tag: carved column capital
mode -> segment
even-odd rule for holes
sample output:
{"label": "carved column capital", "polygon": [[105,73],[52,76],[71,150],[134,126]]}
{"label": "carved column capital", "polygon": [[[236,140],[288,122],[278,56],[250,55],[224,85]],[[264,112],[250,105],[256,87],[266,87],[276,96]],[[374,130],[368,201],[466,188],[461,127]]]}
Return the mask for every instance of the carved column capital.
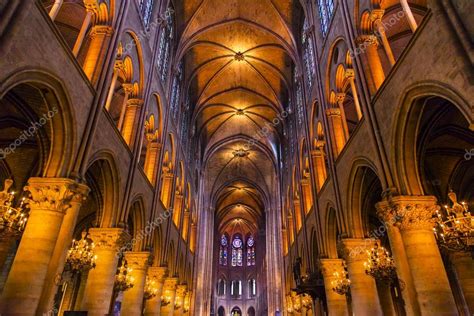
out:
{"label": "carved column capital", "polygon": [[344,74],[344,78],[349,80],[353,80],[355,76],[355,73],[353,69],[348,68],[348,69],[345,70]]}
{"label": "carved column capital", "polygon": [[142,106],[144,102],[143,99],[135,98],[131,98],[127,100],[127,106],[130,107],[140,107]]}
{"label": "carved column capital", "polygon": [[386,200],[382,201],[376,204],[377,214],[386,222],[390,224],[394,224],[400,228],[400,230],[432,230],[435,222],[434,214],[440,208],[435,197],[431,196],[396,196]]}
{"label": "carved column capital", "polygon": [[341,273],[342,272],[344,268],[343,263],[344,263],[343,259],[320,259],[321,269],[322,275],[328,278],[334,277],[333,276],[335,272]]}
{"label": "carved column capital", "polygon": [[158,283],[163,283],[168,271],[166,267],[149,267],[148,270],[148,275],[150,279],[155,281]]}
{"label": "carved column capital", "polygon": [[90,189],[85,185],[76,183],[74,180],[63,178],[35,178],[37,177],[28,179],[28,184],[24,188],[24,190],[29,192],[30,196],[28,200],[28,204],[32,210],[37,209],[60,212],[58,213],[64,213],[71,207],[71,203],[78,202],[82,202],[86,197]]}
{"label": "carved column capital", "polygon": [[347,239],[342,239],[341,246],[341,250],[342,250],[345,261],[349,263],[357,261],[363,261],[367,260],[367,250],[369,250],[373,247],[375,243],[374,239],[365,238],[357,239],[349,238],[345,238]]}
{"label": "carved column capital", "polygon": [[328,108],[327,110],[326,108],[326,113],[328,117],[335,116],[341,116],[341,110],[338,108]]}
{"label": "carved column capital", "polygon": [[124,255],[128,267],[133,269],[134,270],[146,270],[151,261],[152,257],[150,253],[151,252],[125,252]]}
{"label": "carved column capital", "polygon": [[375,23],[377,22],[381,22],[382,17],[383,18],[385,10],[381,9],[373,9],[370,13],[369,17],[371,21],[371,22]]}
{"label": "carved column capital", "polygon": [[368,46],[371,45],[378,46],[379,43],[377,37],[374,35],[361,35],[356,39],[356,43],[359,45],[364,45]]}
{"label": "carved column capital", "polygon": [[187,290],[187,285],[183,285],[185,284],[181,285],[177,285],[176,290],[176,296],[180,298],[184,298],[185,295]]}
{"label": "carved column capital", "polygon": [[127,232],[120,228],[91,228],[89,231],[89,238],[93,241],[95,245],[95,249],[112,250],[116,249],[118,252],[118,249],[125,245],[128,240],[130,240],[130,237]]}
{"label": "carved column capital", "polygon": [[174,278],[173,277],[169,278],[166,278],[164,284],[163,290],[166,291],[175,291],[177,286],[178,280],[178,278]]}
{"label": "carved column capital", "polygon": [[90,32],[89,35],[90,38],[93,38],[97,36],[105,36],[103,35],[109,36],[113,34],[113,29],[111,26],[105,25],[96,25],[92,27]]}

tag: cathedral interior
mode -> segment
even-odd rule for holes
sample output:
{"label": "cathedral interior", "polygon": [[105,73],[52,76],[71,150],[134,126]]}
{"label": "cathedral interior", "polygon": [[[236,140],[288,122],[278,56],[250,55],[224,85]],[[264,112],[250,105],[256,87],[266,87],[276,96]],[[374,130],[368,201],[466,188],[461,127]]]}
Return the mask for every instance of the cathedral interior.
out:
{"label": "cathedral interior", "polygon": [[81,315],[214,316],[404,316],[474,316],[474,1],[468,0],[0,0],[0,316]]}

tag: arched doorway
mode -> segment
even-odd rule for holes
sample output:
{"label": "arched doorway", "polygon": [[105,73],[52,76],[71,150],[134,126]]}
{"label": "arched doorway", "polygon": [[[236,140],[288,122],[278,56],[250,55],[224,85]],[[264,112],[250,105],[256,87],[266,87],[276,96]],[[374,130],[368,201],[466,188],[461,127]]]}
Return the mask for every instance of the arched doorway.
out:
{"label": "arched doorway", "polygon": [[218,316],[225,316],[225,310],[221,305],[218,309]]}
{"label": "arched doorway", "polygon": [[247,311],[247,315],[250,316],[255,316],[255,311],[254,307],[249,307]]}
{"label": "arched doorway", "polygon": [[238,307],[234,307],[231,312],[231,316],[242,316],[242,313],[240,308]]}

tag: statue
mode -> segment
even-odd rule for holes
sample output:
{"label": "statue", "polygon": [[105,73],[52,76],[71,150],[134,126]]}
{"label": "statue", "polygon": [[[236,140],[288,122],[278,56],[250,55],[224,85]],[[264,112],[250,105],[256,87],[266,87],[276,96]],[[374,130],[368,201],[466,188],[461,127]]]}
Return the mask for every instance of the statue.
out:
{"label": "statue", "polygon": [[295,262],[293,266],[293,269],[294,279],[296,283],[297,288],[298,287],[302,284],[301,267],[301,257],[297,257]]}

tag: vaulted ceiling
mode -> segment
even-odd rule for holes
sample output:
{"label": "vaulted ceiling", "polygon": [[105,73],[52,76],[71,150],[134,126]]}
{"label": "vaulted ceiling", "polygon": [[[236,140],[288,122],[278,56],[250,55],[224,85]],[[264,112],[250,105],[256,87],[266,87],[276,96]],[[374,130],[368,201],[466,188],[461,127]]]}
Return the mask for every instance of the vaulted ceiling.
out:
{"label": "vaulted ceiling", "polygon": [[283,121],[279,119],[288,103],[295,57],[297,52],[295,35],[301,23],[298,0],[185,0],[179,10],[183,16],[182,30],[178,52],[180,58],[184,58],[186,73],[186,92],[194,105],[191,123],[194,127],[196,140],[200,143],[201,154],[206,164],[207,185],[215,206],[220,232],[238,229],[256,232],[262,218],[267,199],[275,192],[279,154],[279,145],[283,136]]}

